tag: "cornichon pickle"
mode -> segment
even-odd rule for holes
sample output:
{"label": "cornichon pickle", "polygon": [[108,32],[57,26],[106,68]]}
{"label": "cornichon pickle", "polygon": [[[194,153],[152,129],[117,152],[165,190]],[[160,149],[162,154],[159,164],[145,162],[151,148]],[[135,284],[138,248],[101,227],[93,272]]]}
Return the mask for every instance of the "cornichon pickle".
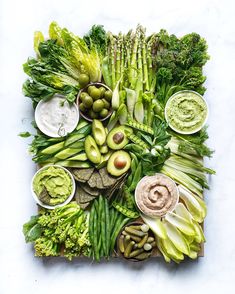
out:
{"label": "cornichon pickle", "polygon": [[125,235],[129,235],[131,239],[137,242],[140,242],[141,240],[141,238],[134,235],[126,232],[127,231],[123,231],[122,234]]}
{"label": "cornichon pickle", "polygon": [[125,227],[125,231],[139,237],[142,237],[146,235],[147,234],[141,231],[136,230],[129,227]]}
{"label": "cornichon pickle", "polygon": [[138,248],[142,248],[146,242],[148,238],[148,235],[145,235],[139,243],[137,244]]}
{"label": "cornichon pickle", "polygon": [[119,249],[121,253],[124,253],[125,248],[124,247],[124,237],[122,234],[119,238],[118,243]]}
{"label": "cornichon pickle", "polygon": [[140,254],[136,256],[135,255],[135,259],[140,260],[144,260],[148,258],[151,254],[151,253],[144,252]]}
{"label": "cornichon pickle", "polygon": [[124,254],[125,257],[128,258],[129,258],[129,256],[135,243],[134,241],[131,241],[127,246],[125,249]]}
{"label": "cornichon pickle", "polygon": [[132,258],[144,252],[144,249],[142,248],[138,249],[137,249],[131,252],[129,256],[131,258]]}

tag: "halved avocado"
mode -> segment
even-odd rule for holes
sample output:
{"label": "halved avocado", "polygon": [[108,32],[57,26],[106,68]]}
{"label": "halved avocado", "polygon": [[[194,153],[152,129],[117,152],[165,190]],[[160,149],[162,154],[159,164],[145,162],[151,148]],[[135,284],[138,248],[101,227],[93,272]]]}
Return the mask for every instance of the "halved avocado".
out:
{"label": "halved avocado", "polygon": [[131,158],[129,154],[125,151],[124,151],[120,150],[122,151],[117,151],[112,154],[108,161],[107,167],[107,171],[112,175],[115,176],[119,176],[125,173],[130,168],[131,162]]}
{"label": "halved avocado", "polygon": [[126,131],[127,131],[126,127],[122,126],[119,126],[110,131],[110,132],[107,137],[107,143],[108,147],[109,147],[114,150],[119,150],[123,148],[128,142],[129,141],[126,135]]}
{"label": "halved avocado", "polygon": [[95,141],[92,136],[88,135],[86,139],[85,140],[85,151],[87,156],[89,160],[95,164],[96,164],[100,163],[101,157],[101,155],[97,145]]}
{"label": "halved avocado", "polygon": [[103,125],[99,120],[95,119],[94,119],[92,123],[92,134],[97,144],[98,145],[100,146],[104,144],[106,140],[106,134],[105,129]]}

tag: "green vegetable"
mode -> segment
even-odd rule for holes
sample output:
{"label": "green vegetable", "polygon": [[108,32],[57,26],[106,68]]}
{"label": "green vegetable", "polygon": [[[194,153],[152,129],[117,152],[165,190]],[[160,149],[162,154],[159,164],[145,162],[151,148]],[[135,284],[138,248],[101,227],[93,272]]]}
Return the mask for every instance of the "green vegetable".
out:
{"label": "green vegetable", "polygon": [[129,218],[138,218],[139,214],[138,212],[132,211],[124,206],[121,205],[115,202],[112,203],[112,204],[115,209],[116,209],[125,216]]}
{"label": "green vegetable", "polygon": [[[40,210],[39,215],[32,218],[33,222],[37,221],[37,225],[41,227],[41,233],[33,237],[31,236],[29,241],[34,243],[35,253],[36,256],[56,256],[60,255],[62,246],[64,249],[64,256],[71,260],[74,256],[78,256],[82,254],[88,256],[90,251],[90,243],[88,233],[88,217],[80,208],[74,201],[62,207],[59,207],[53,210],[48,210],[44,209]],[[29,227],[26,223],[23,230],[29,234],[28,228],[31,227],[32,223]]]}
{"label": "green vegetable", "polygon": [[154,131],[149,126],[142,124],[139,123],[132,120],[128,120],[127,124],[126,125],[132,128],[145,132],[151,135],[154,135]]}
{"label": "green vegetable", "polygon": [[42,229],[40,225],[38,223],[39,216],[31,216],[30,220],[26,223],[23,226],[23,233],[25,237],[25,241],[26,243],[31,242],[33,242],[40,237],[42,233]]}

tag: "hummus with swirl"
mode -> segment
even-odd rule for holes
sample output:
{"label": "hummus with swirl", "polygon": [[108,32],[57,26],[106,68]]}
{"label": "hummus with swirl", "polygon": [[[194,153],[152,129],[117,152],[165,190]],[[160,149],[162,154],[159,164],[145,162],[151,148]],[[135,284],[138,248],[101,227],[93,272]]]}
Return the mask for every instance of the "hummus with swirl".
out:
{"label": "hummus with swirl", "polygon": [[159,173],[152,176],[146,176],[141,179],[136,188],[135,193],[135,197],[136,203],[141,212],[151,217],[162,217],[168,212],[173,210],[178,201],[179,197],[178,190],[176,185],[174,181],[167,176]]}

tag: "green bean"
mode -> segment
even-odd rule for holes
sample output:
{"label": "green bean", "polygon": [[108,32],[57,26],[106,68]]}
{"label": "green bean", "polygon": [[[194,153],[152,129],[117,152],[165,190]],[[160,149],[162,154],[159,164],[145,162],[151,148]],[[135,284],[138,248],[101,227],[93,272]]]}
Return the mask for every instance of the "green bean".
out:
{"label": "green bean", "polygon": [[107,257],[109,256],[110,240],[110,217],[109,212],[108,201],[109,200],[105,199],[105,218],[106,226],[105,230],[106,234],[106,251],[105,253]]}
{"label": "green bean", "polygon": [[154,135],[154,132],[152,128],[147,125],[136,122],[132,120],[129,120],[127,124],[126,125],[131,127],[132,128],[142,131],[151,135]]}
{"label": "green bean", "polygon": [[92,205],[90,213],[89,222],[89,235],[92,246],[93,248],[94,244],[94,235],[93,228],[94,218],[94,214],[95,210],[94,205]]}
{"label": "green bean", "polygon": [[132,234],[139,237],[143,237],[143,236],[147,235],[147,234],[141,231],[133,229],[129,227],[125,227],[125,231],[128,233]]}
{"label": "green bean", "polygon": [[137,184],[140,180],[142,176],[142,162],[140,161],[136,170],[135,171],[132,181],[132,182],[129,188],[129,191],[132,192],[134,191],[137,185]]}
{"label": "green bean", "polygon": [[100,196],[99,199],[100,212],[100,216],[101,222],[100,221],[101,231],[101,236],[102,246],[104,254],[105,255],[107,250],[106,245],[107,240],[106,239],[106,231],[105,233],[106,225],[105,209],[105,205],[104,200],[102,196]]}
{"label": "green bean", "polygon": [[140,146],[145,149],[148,149],[149,147],[145,142],[135,135],[130,133],[128,133],[126,134],[128,139],[134,143]]}
{"label": "green bean", "polygon": [[121,213],[129,218],[137,218],[139,215],[139,213],[131,210],[127,208],[126,207],[121,205],[116,202],[113,202],[112,204],[114,208],[118,210]]}
{"label": "green bean", "polygon": [[99,255],[98,244],[98,235],[97,226],[98,224],[97,213],[94,209],[94,230],[93,228],[94,232],[94,253],[96,261],[99,261],[100,257]]}

